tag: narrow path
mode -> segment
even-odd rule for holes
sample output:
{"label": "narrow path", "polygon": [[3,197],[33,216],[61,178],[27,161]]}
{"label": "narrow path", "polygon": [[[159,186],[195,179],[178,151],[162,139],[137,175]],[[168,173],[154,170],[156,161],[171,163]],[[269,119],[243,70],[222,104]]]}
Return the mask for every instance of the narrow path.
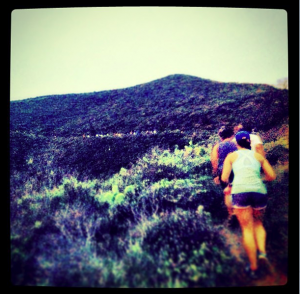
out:
{"label": "narrow path", "polygon": [[[245,251],[243,247],[242,240],[242,236],[240,230],[236,229],[231,230],[231,229],[226,227],[221,230],[220,234],[225,237],[230,248],[231,254],[236,257],[237,261],[244,263],[247,259]],[[283,285],[287,283],[287,276],[277,269],[273,264],[269,263],[269,273],[262,278],[254,281],[250,282],[249,286],[270,286]]]}

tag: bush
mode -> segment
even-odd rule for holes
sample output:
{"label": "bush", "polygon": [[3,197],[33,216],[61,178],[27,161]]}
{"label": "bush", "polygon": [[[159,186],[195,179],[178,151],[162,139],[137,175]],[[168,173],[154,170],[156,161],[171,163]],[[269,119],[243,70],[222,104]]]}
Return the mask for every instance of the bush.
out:
{"label": "bush", "polygon": [[154,257],[158,265],[158,273],[163,274],[167,274],[170,279],[173,286],[177,283],[190,287],[232,286],[238,282],[239,276],[236,276],[238,269],[237,261],[231,256],[228,248],[219,233],[219,228],[213,226],[210,214],[201,209],[198,213],[185,211],[176,209],[176,211],[165,215],[161,221],[155,226],[148,230],[142,244],[142,248]]}
{"label": "bush", "polygon": [[288,221],[289,203],[288,199],[289,183],[289,176],[288,172],[284,172],[281,181],[276,181],[267,183],[267,189],[269,197],[266,212],[264,218],[264,223],[267,233],[267,250],[271,258],[282,271],[287,275],[287,264],[288,258],[287,254],[288,242]]}
{"label": "bush", "polygon": [[269,161],[271,165],[275,165],[279,160],[282,161],[288,161],[289,150],[283,146],[281,145],[276,145],[276,146],[269,150],[266,155],[267,160]]}

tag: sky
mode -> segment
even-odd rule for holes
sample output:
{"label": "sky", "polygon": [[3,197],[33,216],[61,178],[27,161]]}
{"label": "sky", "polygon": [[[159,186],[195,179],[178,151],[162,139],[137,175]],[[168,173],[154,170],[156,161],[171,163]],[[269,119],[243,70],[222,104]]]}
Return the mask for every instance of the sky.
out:
{"label": "sky", "polygon": [[11,60],[10,83],[10,100],[18,100],[47,95],[90,92],[125,88],[145,83],[174,74],[185,74],[220,82],[261,83],[273,85],[280,79],[288,76],[288,60],[287,15],[286,10],[276,9],[219,8],[189,7],[95,7],[88,8],[17,9],[12,11],[11,20]]}

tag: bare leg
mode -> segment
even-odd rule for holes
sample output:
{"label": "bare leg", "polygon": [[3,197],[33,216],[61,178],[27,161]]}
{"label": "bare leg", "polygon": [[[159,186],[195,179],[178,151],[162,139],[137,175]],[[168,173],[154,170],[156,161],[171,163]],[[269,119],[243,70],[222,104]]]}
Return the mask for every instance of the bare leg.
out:
{"label": "bare leg", "polygon": [[266,231],[264,227],[263,226],[262,219],[264,211],[262,210],[253,210],[254,222],[254,232],[256,243],[257,249],[262,253],[266,253]]}
{"label": "bare leg", "polygon": [[224,202],[227,208],[229,216],[229,220],[230,219],[233,213],[232,202],[231,187],[228,186],[223,190],[224,194]]}
{"label": "bare leg", "polygon": [[224,201],[227,208],[228,213],[229,215],[229,219],[230,219],[233,213],[232,210],[232,206],[231,195],[226,195],[225,193],[224,197]]}
{"label": "bare leg", "polygon": [[252,271],[257,269],[257,249],[254,231],[253,211],[251,207],[243,209],[234,209],[235,213],[236,216],[240,224],[242,230],[243,240],[243,244],[250,263],[250,267]]}

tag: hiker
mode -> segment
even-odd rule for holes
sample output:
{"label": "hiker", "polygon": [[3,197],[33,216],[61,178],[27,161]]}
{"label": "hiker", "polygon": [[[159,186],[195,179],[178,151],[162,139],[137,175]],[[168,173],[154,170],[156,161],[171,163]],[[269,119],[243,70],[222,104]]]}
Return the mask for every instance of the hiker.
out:
{"label": "hiker", "polygon": [[255,128],[251,130],[250,136],[251,146],[251,150],[255,151],[265,157],[265,153],[262,140],[257,131],[256,133],[256,128]]}
{"label": "hiker", "polygon": [[[216,144],[213,148],[211,154],[211,162],[213,170],[214,180],[215,184],[220,184],[223,190],[224,194],[224,201],[228,211],[230,217],[232,213],[231,204],[231,190],[227,183],[223,182],[221,178],[224,160],[228,154],[237,150],[236,144],[232,141],[234,136],[233,129],[229,127],[223,126],[219,129],[218,134],[221,141]],[[231,183],[234,175],[232,171],[229,181]]]}
{"label": "hiker", "polygon": [[[262,140],[258,133],[255,130],[257,129],[255,128],[246,123],[239,123],[238,125],[234,127],[234,130],[235,134],[240,131],[245,131],[249,133],[250,133],[251,149],[251,150],[255,151],[259,153],[263,156],[265,157],[265,153]],[[233,140],[235,143],[235,138]]]}
{"label": "hiker", "polygon": [[266,248],[266,232],[262,222],[263,214],[267,205],[267,191],[260,174],[261,167],[264,173],[266,181],[271,181],[275,179],[276,175],[268,160],[260,154],[252,150],[250,146],[250,134],[245,131],[240,131],[235,136],[238,150],[228,155],[224,162],[221,180],[226,183],[229,183],[229,178],[232,171],[234,172],[234,177],[231,190],[232,196],[232,207],[242,229],[243,243],[244,247],[250,263],[245,269],[251,278],[257,278],[258,260],[263,261],[267,261]]}

